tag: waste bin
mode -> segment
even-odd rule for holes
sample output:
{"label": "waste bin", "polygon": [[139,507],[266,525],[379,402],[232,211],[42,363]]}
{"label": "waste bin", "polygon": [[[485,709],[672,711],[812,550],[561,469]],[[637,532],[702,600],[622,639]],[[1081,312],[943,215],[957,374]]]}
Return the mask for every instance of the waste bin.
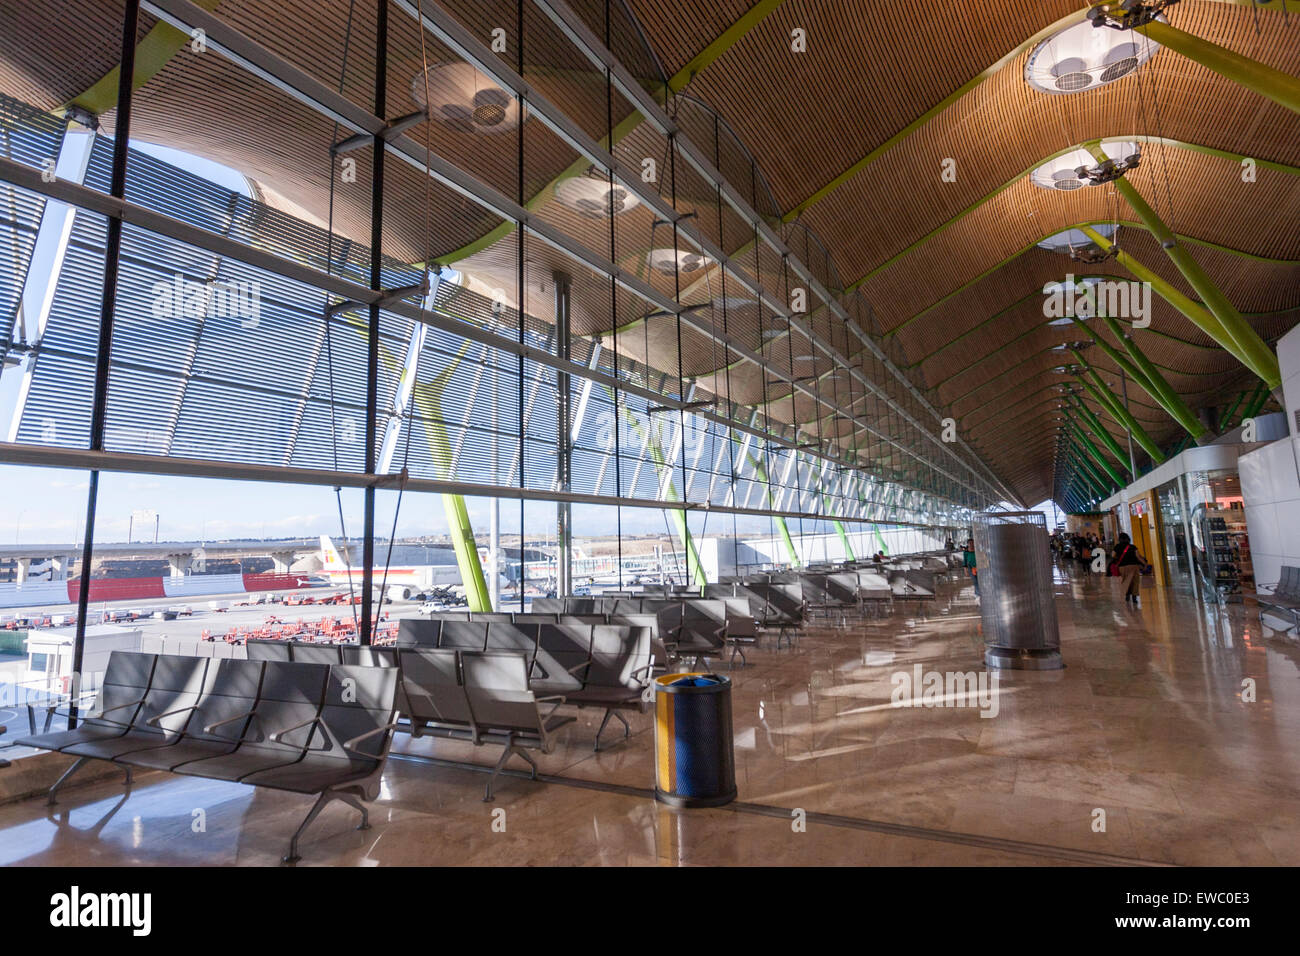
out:
{"label": "waste bin", "polygon": [[706,673],[677,673],[656,678],[656,799],[673,807],[715,807],[731,802],[736,796],[730,680],[724,676]]}

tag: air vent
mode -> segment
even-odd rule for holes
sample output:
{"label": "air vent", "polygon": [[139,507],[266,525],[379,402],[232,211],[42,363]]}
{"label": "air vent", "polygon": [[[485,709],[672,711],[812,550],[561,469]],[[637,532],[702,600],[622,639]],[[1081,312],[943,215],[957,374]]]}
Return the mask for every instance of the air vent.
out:
{"label": "air vent", "polygon": [[1135,57],[1129,57],[1112,64],[1103,71],[1100,77],[1102,83],[1108,83],[1124,76],[1136,69],[1138,65],[1138,59]]}
{"label": "air vent", "polygon": [[1053,82],[1057,89],[1063,92],[1073,92],[1085,89],[1091,84],[1092,78],[1088,73],[1080,72],[1075,72],[1060,76]]}

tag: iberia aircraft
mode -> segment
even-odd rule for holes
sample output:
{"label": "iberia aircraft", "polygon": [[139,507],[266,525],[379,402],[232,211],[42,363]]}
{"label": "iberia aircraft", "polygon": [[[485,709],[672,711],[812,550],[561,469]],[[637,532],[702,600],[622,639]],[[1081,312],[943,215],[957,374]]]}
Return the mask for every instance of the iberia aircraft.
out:
{"label": "iberia aircraft", "polygon": [[[394,544],[390,559],[386,542],[376,542],[373,571],[373,580],[377,588],[385,579],[385,563],[387,562],[387,584],[389,596],[396,599],[409,599],[418,593],[437,587],[456,586],[462,583],[459,569],[452,549],[420,545]],[[360,562],[346,560],[328,536],[320,535],[322,574],[328,577],[331,585],[347,585],[350,580],[354,587],[362,584],[363,568]]]}

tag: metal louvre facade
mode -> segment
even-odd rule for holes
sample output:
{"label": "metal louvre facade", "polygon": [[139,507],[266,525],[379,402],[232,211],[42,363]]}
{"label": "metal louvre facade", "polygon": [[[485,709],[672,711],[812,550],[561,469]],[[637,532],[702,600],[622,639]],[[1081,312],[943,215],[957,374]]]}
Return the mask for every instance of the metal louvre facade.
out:
{"label": "metal louvre facade", "polygon": [[[332,298],[314,287],[134,226],[124,228],[107,413],[105,450],[297,468],[363,469],[366,330],[360,308],[324,317]],[[795,430],[733,402],[731,422],[659,405],[645,395],[610,388],[609,380],[628,379],[667,399],[679,398],[677,377],[616,355],[597,341],[576,341],[571,361],[604,374],[605,382],[574,377],[571,397],[582,412],[572,439],[572,491],[579,494],[863,520],[926,523],[940,515],[920,494],[894,495],[864,473],[789,446]],[[379,408],[400,421],[389,471],[407,469],[412,476],[556,491],[556,369],[437,327],[420,325],[414,399],[396,411],[397,386],[419,322],[385,311],[380,325]],[[96,291],[102,286],[105,218],[83,210],[77,213],[16,433],[18,442],[86,447],[99,316]],[[127,201],[232,240],[363,283],[369,250],[134,149],[128,167]],[[518,324],[517,312],[440,276],[431,293],[431,313],[501,335]],[[242,284],[258,288],[257,314],[218,314],[210,302],[202,310],[185,309],[183,287]],[[59,123],[39,128],[13,118],[4,125],[10,156],[35,166],[57,154]],[[34,235],[43,203],[37,195],[10,186],[10,208],[25,213],[10,235]],[[107,191],[112,140],[97,136],[84,179],[88,188]],[[554,326],[530,320],[521,333],[526,347],[553,355]],[[418,284],[419,267],[388,261],[384,287]],[[21,286],[10,283],[3,294],[15,301]]]}
{"label": "metal louvre facade", "polygon": [[[600,536],[614,527],[570,525],[569,505],[660,510],[671,547],[698,563],[691,537],[739,531],[737,519],[761,522],[794,564],[820,535],[871,548],[872,524],[956,530],[1010,493],[961,442],[939,438],[943,421],[875,344],[870,305],[844,287],[822,243],[801,224],[784,225],[759,168],[718,116],[688,96],[675,101],[634,40],[614,29],[616,4],[585,4],[581,16],[560,3],[520,0],[522,33],[505,53],[487,48],[470,4],[363,3],[357,43],[344,58],[307,58],[275,29],[259,33],[241,5],[145,0],[142,27],[205,33],[203,52],[181,42],[157,75],[130,94],[131,139],[181,148],[172,163],[141,147],[119,152],[117,110],[96,115],[5,99],[2,112],[9,267],[0,278],[9,335],[4,376],[21,380],[0,462],[365,489],[364,546],[374,549],[377,489],[441,493],[464,576],[476,536],[463,497],[519,500],[518,535]],[[241,103],[283,121],[282,141],[246,143],[238,130]],[[34,256],[46,207],[72,210],[57,257]],[[18,305],[41,282],[50,288],[50,309],[14,337]],[[208,179],[186,153],[240,168],[249,193]],[[454,109],[456,89],[428,87],[428,71],[475,86],[470,117]],[[426,113],[422,98],[437,94],[452,101]],[[111,288],[111,323],[101,311]],[[524,504],[556,503],[550,514]]]}

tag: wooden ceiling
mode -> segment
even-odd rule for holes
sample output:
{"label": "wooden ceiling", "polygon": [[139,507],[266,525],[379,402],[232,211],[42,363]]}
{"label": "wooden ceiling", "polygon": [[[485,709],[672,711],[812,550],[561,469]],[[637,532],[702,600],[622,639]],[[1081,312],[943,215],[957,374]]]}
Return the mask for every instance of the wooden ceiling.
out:
{"label": "wooden ceiling", "polygon": [[[1270,343],[1300,320],[1300,174],[1275,170],[1247,185],[1241,178],[1242,156],[1300,168],[1300,117],[1167,48],[1124,79],[1083,93],[1058,96],[1035,91],[1023,79],[1032,39],[1087,6],[1079,0],[985,3],[968,0],[900,0],[884,10],[852,0],[785,0],[692,80],[688,91],[714,107],[750,146],[788,220],[805,226],[822,240],[846,286],[856,286],[870,302],[892,358],[946,410],[998,474],[1030,504],[1053,494],[1057,385],[1073,379],[1050,371],[1070,359],[1052,346],[1086,337],[1076,328],[1047,326],[1040,289],[1068,273],[1128,276],[1113,262],[1093,267],[1036,247],[1037,241],[1078,223],[1121,220],[1123,248],[1194,299],[1185,281],[1110,186],[1057,194],[1031,185],[1026,174],[1048,158],[1092,140],[1145,138],[1142,165],[1129,179],[1187,244],[1193,255],[1258,332]],[[1157,299],[1151,329],[1137,332],[1135,340],[1192,408],[1223,405],[1256,380],[1177,311]],[[1293,75],[1300,74],[1300,9],[1284,16],[1282,5],[1183,0],[1167,12],[1172,25]],[[683,22],[671,0],[628,0],[670,75],[715,40]],[[1158,443],[1174,442],[1182,432],[1163,410],[1130,383],[1134,414]],[[1095,347],[1086,356],[1108,380],[1118,380],[1118,369]],[[806,30],[807,52],[791,52],[791,30]],[[955,160],[955,180],[940,178],[947,159]]]}
{"label": "wooden ceiling", "polygon": [[[635,75],[649,78],[655,67],[642,35],[679,98],[671,107],[690,136],[709,135],[711,109],[749,151],[762,177],[755,183],[743,148],[718,149],[718,165],[760,211],[784,217],[783,236],[834,292],[858,291],[839,300],[931,402],[955,418],[961,433],[1027,505],[1053,495],[1058,367],[1069,354],[1052,348],[1082,337],[1077,328],[1046,325],[1039,298],[1043,285],[1069,273],[1124,276],[1116,262],[1090,266],[1037,247],[1039,241],[1071,225],[1120,220],[1123,248],[1190,297],[1193,291],[1110,186],[1059,194],[1032,186],[1026,174],[1044,160],[1091,140],[1144,138],[1143,163],[1129,178],[1263,338],[1272,342],[1300,319],[1300,180],[1300,164],[1300,117],[1165,48],[1126,78],[1088,92],[1057,97],[1035,91],[1022,76],[1034,39],[1084,10],[1083,0],[898,0],[886,6],[853,0],[707,0],[685,14],[676,0],[615,0],[607,32],[603,0],[569,0]],[[222,58],[183,51],[161,61],[137,95],[133,135],[225,162],[264,186],[264,201],[323,223],[329,217],[333,124]],[[672,297],[673,279],[644,270],[645,252],[664,242],[644,205],[608,222],[584,219],[554,200],[552,184],[579,159],[542,123],[524,119],[522,184],[516,136],[471,134],[428,122],[410,136],[510,196],[536,197],[535,213]],[[675,336],[628,295],[611,301],[607,281],[575,275],[574,329],[611,345],[619,327],[618,354],[696,379],[697,388],[750,404],[767,400],[773,421],[821,422],[818,433],[854,438],[810,397],[776,402],[790,390],[696,332],[685,335],[680,363]],[[53,110],[85,93],[113,69],[122,2],[1,1],[0,91]],[[201,4],[295,65],[368,106],[373,79],[374,4],[303,0],[208,0]],[[519,245],[490,213],[400,164],[390,164],[384,251],[410,261],[447,261],[514,295]],[[702,317],[789,375],[815,379],[823,399],[867,418],[888,413],[821,360],[798,359],[816,350],[737,299],[723,315],[724,290],[713,269],[682,296]],[[525,78],[597,140],[633,110],[617,94],[607,108],[605,81],[533,3],[523,3]],[[1179,313],[1157,300],[1152,325],[1135,340],[1192,407],[1223,405],[1254,382],[1248,373]],[[1230,0],[1183,0],[1168,12],[1171,24],[1291,74],[1300,74],[1300,12]],[[675,198],[684,210],[698,201],[700,229],[770,288],[781,263],[751,249],[752,235],[737,218],[719,217],[708,185],[682,170]],[[416,111],[423,63],[455,59],[430,36],[422,52],[413,19],[393,16],[389,64],[389,115]],[[480,38],[521,16],[517,0],[438,0]],[[544,279],[562,264],[551,249],[529,239],[524,254],[526,308],[543,320],[550,312]],[[334,229],[363,243],[369,235],[369,186],[342,189],[334,182]],[[815,332],[876,377],[887,377],[825,308],[807,317]],[[667,152],[667,142],[646,123],[616,141],[615,156],[630,165]],[[1158,443],[1177,441],[1181,430],[1146,395],[1129,388],[1135,415]],[[1109,381],[1119,371],[1094,347],[1087,356]],[[1240,179],[1242,156],[1262,162],[1255,183]],[[807,52],[791,52],[791,30],[806,30]],[[506,63],[517,63],[516,30],[507,29]],[[357,183],[368,184],[365,151],[357,151]],[[956,179],[941,178],[948,159]],[[112,130],[111,106],[100,119]]]}

